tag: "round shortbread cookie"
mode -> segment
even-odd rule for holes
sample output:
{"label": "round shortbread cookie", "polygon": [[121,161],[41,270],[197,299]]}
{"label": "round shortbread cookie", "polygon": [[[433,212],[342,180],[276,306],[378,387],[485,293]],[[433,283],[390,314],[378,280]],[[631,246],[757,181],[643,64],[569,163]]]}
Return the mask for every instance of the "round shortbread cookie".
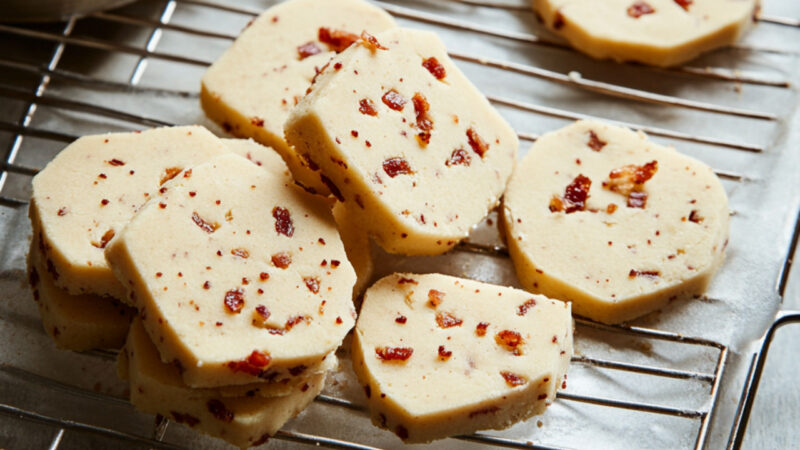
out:
{"label": "round shortbread cookie", "polygon": [[540,137],[517,167],[505,195],[503,211],[509,249],[523,287],[533,292],[572,302],[574,313],[607,323],[616,323],[632,319],[664,306],[670,299],[702,293],[723,260],[728,238],[729,218],[728,201],[722,185],[710,167],[673,149],[650,142],[645,134],[595,121],[581,121]]}
{"label": "round shortbread cookie", "polygon": [[761,0],[532,0],[533,7],[538,19],[550,29],[567,39],[575,48],[593,57],[601,59],[612,59],[620,62],[633,61],[661,67],[674,66],[690,60],[705,52],[734,43],[744,34],[754,21],[760,5]]}
{"label": "round shortbread cookie", "polygon": [[424,442],[487,428],[502,429],[544,410],[555,398],[556,391],[563,381],[572,353],[572,321],[569,304],[516,289],[438,274],[393,274],[378,281],[367,290],[354,335],[352,350],[354,369],[366,393],[373,423],[394,432],[407,443]]}
{"label": "round shortbread cookie", "polygon": [[351,298],[355,274],[346,256],[326,199],[306,193],[283,175],[263,170],[237,155],[227,154],[186,170],[165,186],[167,190],[144,206],[106,249],[106,256],[118,277],[127,287],[164,362],[177,360],[187,384],[193,387],[210,387],[278,380],[287,372],[297,378],[318,365],[326,355],[336,349],[354,322],[355,314]]}

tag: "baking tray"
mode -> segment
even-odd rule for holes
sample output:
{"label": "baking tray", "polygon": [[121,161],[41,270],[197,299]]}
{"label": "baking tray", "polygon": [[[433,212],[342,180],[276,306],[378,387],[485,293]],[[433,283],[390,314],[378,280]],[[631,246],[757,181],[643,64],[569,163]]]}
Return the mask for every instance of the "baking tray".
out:
{"label": "baking tray", "polygon": [[[770,340],[779,326],[800,320],[800,314],[780,310],[797,237],[800,194],[800,119],[797,113],[800,57],[800,6],[790,0],[767,0],[760,24],[740,43],[673,70],[594,61],[575,52],[536,24],[526,2],[517,0],[374,1],[396,16],[400,25],[437,31],[460,66],[520,134],[522,155],[538,135],[583,117],[597,117],[626,124],[709,164],[717,171],[729,196],[732,213],[731,240],[726,263],[704,296],[691,302],[678,302],[623,327],[608,327],[577,318],[576,349],[567,387],[546,413],[504,431],[488,431],[436,442],[431,448],[470,448],[490,445],[521,448],[736,448],[741,443]],[[79,354],[57,351],[41,329],[35,305],[24,281],[24,259],[30,231],[26,215],[31,177],[68,143],[83,134],[124,131],[162,125],[200,123],[221,135],[225,133],[204,117],[198,103],[199,80],[208,64],[219,56],[254,15],[275,3],[270,1],[145,0],[121,9],[47,25],[0,25],[0,148],[5,151],[0,180],[0,291],[5,299],[0,309],[0,445],[9,448],[221,448],[225,445],[180,426],[136,412],[125,399],[127,387],[114,376],[113,352],[96,351]],[[324,394],[271,440],[271,447],[291,447],[303,444],[347,448],[393,448],[402,445],[393,434],[373,427],[364,411],[365,398],[353,375],[345,352],[341,371],[330,378]],[[378,253],[379,276],[395,270],[438,271],[506,285],[518,285],[497,230],[494,212],[454,252],[438,257],[402,257]]]}

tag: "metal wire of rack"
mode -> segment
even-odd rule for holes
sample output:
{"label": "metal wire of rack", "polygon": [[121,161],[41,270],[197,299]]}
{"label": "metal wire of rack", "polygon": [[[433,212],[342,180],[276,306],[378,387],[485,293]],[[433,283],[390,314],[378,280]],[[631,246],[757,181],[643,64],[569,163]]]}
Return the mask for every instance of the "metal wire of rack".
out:
{"label": "metal wire of rack", "polygon": [[[181,33],[188,38],[199,37],[232,41],[236,34],[170,23],[177,8],[183,4],[255,17],[260,11],[207,0],[166,0],[155,18],[134,16],[118,12],[95,13],[88,18],[109,24],[139,27],[149,31],[142,47],[75,35],[76,26],[84,19],[72,17],[57,31],[35,27],[0,24],[0,33],[53,43],[53,49],[47,60],[39,64],[0,55],[0,68],[35,75],[37,82],[33,90],[1,84],[0,98],[23,102],[26,106],[17,121],[0,120],[0,131],[12,135],[0,173],[0,206],[16,209],[27,204],[27,198],[5,192],[9,176],[33,177],[40,167],[17,163],[24,139],[33,138],[66,144],[79,136],[31,124],[41,106],[126,122],[132,126],[166,126],[172,123],[160,119],[48,93],[48,88],[55,80],[91,89],[102,87],[132,94],[147,92],[192,99],[198,92],[140,86],[150,61],[159,60],[204,68],[211,62],[187,56],[158,51],[158,46],[164,31]],[[640,340],[669,342],[681,346],[701,347],[712,352],[713,370],[673,368],[653,363],[630,362],[585,355],[574,356],[571,363],[604,370],[628,372],[658,379],[686,380],[703,383],[706,394],[702,407],[679,407],[644,401],[610,398],[597,394],[580,394],[564,391],[558,393],[558,401],[588,404],[680,418],[696,423],[695,449],[702,449],[706,445],[729,355],[728,346],[713,341],[644,327],[610,326],[577,318],[578,333],[584,330],[630,336]],[[459,52],[450,52],[454,59],[516,73],[610,97],[764,121],[780,120],[775,114],[687,99],[585,78],[576,73],[562,73],[533,66]],[[162,442],[170,421],[161,417],[156,418],[152,436],[133,434],[85,422],[69,420],[0,402],[0,413],[8,417],[42,424],[57,430],[48,447],[57,450],[67,433],[87,433],[100,435],[128,443],[170,449],[182,447]],[[137,56],[137,60],[126,82],[105,79],[58,68],[67,46]],[[375,1],[393,15],[419,22],[571,52],[560,42],[531,34],[496,29],[381,1]],[[800,321],[800,313],[783,312],[768,331],[752,358],[728,445],[735,449],[740,445],[771,339],[781,325]],[[788,89],[791,85],[787,79],[737,72],[722,68],[686,67],[674,69],[641,68],[648,71],[669,71],[694,78]],[[0,366],[0,372],[42,389],[53,389],[72,396],[91,398],[102,403],[127,404],[125,399],[83,389],[5,363]],[[711,146],[755,153],[767,151],[763,144],[743,142],[632,123],[620,123],[656,136]],[[581,119],[588,115],[508,98],[489,95],[490,102],[527,113],[566,119]],[[290,442],[335,448],[368,449],[376,447],[314,434],[284,430],[273,438]],[[523,441],[485,433],[476,433],[454,439],[509,448],[567,448],[557,443]],[[505,248],[498,246],[465,242],[456,249],[488,257],[508,257]],[[782,296],[800,230],[799,215],[795,221],[793,237],[782,267],[777,289]],[[360,413],[364,413],[364,407],[351,400],[321,394],[315,402]],[[448,0],[476,7],[520,10],[524,7],[517,3],[500,3],[477,0]],[[748,175],[718,168],[717,175],[736,183],[747,182]],[[800,25],[791,19],[778,17],[761,17],[762,21],[796,27]],[[736,49],[747,52],[783,52],[787,50],[738,45]],[[116,352],[94,351],[88,355],[113,361]],[[536,141],[537,134],[519,130],[521,140]]]}

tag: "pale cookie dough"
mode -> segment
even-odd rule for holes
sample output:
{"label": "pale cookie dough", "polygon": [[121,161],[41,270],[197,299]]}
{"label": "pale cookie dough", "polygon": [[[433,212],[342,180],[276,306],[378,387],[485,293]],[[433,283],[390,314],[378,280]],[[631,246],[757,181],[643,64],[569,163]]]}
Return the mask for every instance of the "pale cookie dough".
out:
{"label": "pale cookie dough", "polygon": [[332,212],[349,260],[355,271],[357,279],[353,289],[353,296],[354,300],[361,296],[371,281],[374,273],[374,254],[371,241],[364,226],[347,213],[346,209],[342,203],[338,202],[332,207]]}
{"label": "pale cookie dough", "polygon": [[380,245],[390,252],[408,254],[440,254],[451,248],[498,203],[516,159],[518,140],[513,130],[448,57],[446,49],[438,37],[430,32],[396,28],[361,42],[334,58],[312,86],[312,90],[293,111],[286,125],[287,140],[319,166],[334,194],[343,202],[354,219],[363,224]]}
{"label": "pale cookie dough", "polygon": [[282,174],[291,180],[291,175],[286,165],[280,155],[271,148],[257,143],[251,139],[222,139],[223,143],[234,153],[246,158],[263,169],[276,174]]}
{"label": "pale cookie dough", "polygon": [[702,294],[723,259],[728,240],[729,212],[726,192],[710,167],[673,149],[650,142],[645,134],[595,121],[581,121],[540,137],[517,167],[505,195],[503,212],[509,250],[524,289],[571,302],[576,314],[607,323],[617,323],[632,319],[664,306],[671,298]]}
{"label": "pale cookie dough", "polygon": [[705,52],[735,43],[752,25],[760,7],[760,0],[539,0],[532,0],[533,7],[538,19],[550,29],[567,39],[576,49],[598,59],[610,59],[620,62],[633,61],[661,67],[675,66],[688,61]]}
{"label": "pale cookie dough", "polygon": [[53,340],[58,348],[75,351],[84,351],[92,349],[118,349],[124,344],[130,322],[136,311],[111,298],[85,294],[72,295],[56,286],[42,256],[45,249],[41,247],[38,235],[35,231],[28,257],[28,275],[34,298],[39,309],[44,329]]}
{"label": "pale cookie dough", "polygon": [[120,373],[127,371],[130,384],[130,401],[137,409],[147,413],[159,414],[172,420],[221,439],[241,448],[262,445],[288,421],[304,409],[324,387],[325,372],[311,377],[290,394],[273,397],[248,397],[226,398],[213,395],[206,390],[191,389],[184,384],[178,367],[161,362],[158,351],[147,337],[140,320],[136,319],[132,325],[126,346],[120,357],[119,364]]}
{"label": "pale cookie dough", "polygon": [[356,277],[346,255],[325,199],[306,193],[282,175],[262,170],[238,155],[227,154],[193,167],[174,178],[159,197],[147,203],[106,249],[106,255],[118,278],[126,285],[164,362],[178,361],[187,384],[193,387],[211,387],[277,380],[287,373],[295,377],[317,369],[325,356],[337,348],[356,318],[351,296]]}
{"label": "pale cookie dough", "polygon": [[394,432],[407,443],[424,442],[483,429],[502,429],[543,411],[554,399],[557,388],[564,382],[572,353],[572,321],[569,304],[520,290],[437,274],[393,274],[382,279],[367,290],[353,340],[353,367],[366,393],[373,423]]}
{"label": "pale cookie dough", "polygon": [[[202,79],[201,104],[208,117],[222,125],[225,130],[239,137],[250,137],[277,150],[283,157],[297,180],[305,186],[327,194],[328,190],[312,167],[285,142],[283,135],[283,125],[290,111],[304,95],[316,73],[339,51],[364,30],[376,33],[395,26],[393,19],[381,9],[361,0],[291,0],[277,5],[267,10],[246,29],[235,42],[208,70]],[[329,38],[319,32],[323,28],[329,31]]]}
{"label": "pale cookie dough", "polygon": [[41,230],[43,242],[47,251],[46,264],[56,285],[72,294],[90,293],[124,299],[124,288],[116,279],[105,260],[103,250],[148,198],[156,194],[165,182],[185,168],[209,158],[228,152],[224,144],[204,128],[195,126],[156,129],[140,132],[88,136],[80,138],[59,153],[33,180],[33,192],[29,210],[29,215],[34,228]]}

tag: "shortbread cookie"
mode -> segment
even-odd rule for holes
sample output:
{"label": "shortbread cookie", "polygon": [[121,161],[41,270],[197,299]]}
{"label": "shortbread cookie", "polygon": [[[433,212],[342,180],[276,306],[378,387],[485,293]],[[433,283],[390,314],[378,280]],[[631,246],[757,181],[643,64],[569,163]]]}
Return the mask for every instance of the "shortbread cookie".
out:
{"label": "shortbread cookie", "polygon": [[136,311],[111,298],[87,294],[72,295],[54,285],[52,275],[42,257],[44,250],[40,245],[39,234],[35,232],[28,257],[28,275],[34,299],[38,305],[44,329],[59,348],[76,351],[84,351],[92,349],[118,349],[124,344],[130,322]]}
{"label": "shortbread cookie", "polygon": [[291,180],[291,175],[285,163],[279,154],[269,147],[259,144],[251,139],[222,139],[223,143],[233,152],[249,160],[258,166],[266,170],[276,174],[282,174]]}
{"label": "shortbread cookie", "polygon": [[701,294],[722,262],[728,240],[729,214],[727,197],[719,180],[708,166],[673,149],[650,142],[645,134],[595,121],[581,121],[540,137],[517,167],[506,192],[503,209],[509,249],[523,287],[534,292],[572,302],[574,313],[607,323],[616,323],[632,319],[664,306],[672,298]]}
{"label": "shortbread cookie", "polygon": [[311,166],[286,143],[283,136],[283,125],[290,111],[304,95],[316,73],[338,52],[343,50],[365,30],[376,33],[395,26],[394,21],[386,12],[362,0],[291,0],[277,5],[267,10],[248,27],[235,42],[208,70],[202,79],[201,104],[209,118],[222,125],[225,130],[239,137],[250,137],[277,150],[283,157],[299,182],[322,193],[328,193],[327,187],[321,182],[315,166]]}
{"label": "shortbread cookie", "polygon": [[192,387],[223,386],[281,379],[287,372],[295,377],[316,369],[325,356],[337,348],[355,320],[351,296],[356,277],[346,255],[325,199],[306,193],[282,175],[263,170],[237,155],[227,154],[186,170],[166,185],[165,192],[144,206],[106,249],[106,257],[144,318],[144,324],[165,362],[177,361],[183,369],[184,380]]}
{"label": "shortbread cookie", "polygon": [[41,230],[47,265],[57,286],[73,294],[88,293],[123,298],[124,290],[109,268],[102,251],[148,198],[156,194],[165,182],[185,168],[209,158],[228,152],[223,143],[204,128],[195,126],[153,129],[141,132],[86,136],[77,140],[62,151],[33,179],[33,192],[29,213],[34,228]]}
{"label": "shortbread cookie", "polygon": [[577,49],[595,58],[616,60],[620,62],[633,61],[661,67],[674,66],[688,61],[707,51],[735,43],[749,28],[755,20],[760,4],[760,0],[594,0],[532,0],[533,7],[538,19],[550,29],[564,37]]}
{"label": "shortbread cookie", "polygon": [[356,220],[364,225],[380,245],[390,252],[409,254],[440,254],[450,249],[497,204],[515,162],[518,140],[513,130],[451,61],[443,44],[434,33],[396,28],[374,37],[369,36],[333,59],[312,86],[312,90],[293,111],[286,125],[287,140],[319,166],[330,188]]}
{"label": "shortbread cookie", "polygon": [[211,395],[208,391],[191,389],[184,384],[178,366],[161,362],[157,348],[147,338],[139,318],[134,321],[119,366],[121,372],[127,369],[130,386],[130,400],[135,407],[144,412],[161,415],[174,421],[219,438],[241,448],[262,445],[290,419],[304,409],[324,387],[325,373],[310,377],[290,394],[272,397],[250,396],[228,398]]}
{"label": "shortbread cookie", "polygon": [[572,321],[569,304],[520,290],[437,274],[395,274],[383,278],[367,290],[353,340],[353,366],[367,396],[373,423],[394,432],[407,443],[424,442],[483,429],[503,429],[533,415],[542,413],[554,399],[557,388],[563,383],[572,353]]}
{"label": "shortbread cookie", "polygon": [[363,294],[364,290],[368,287],[374,273],[374,255],[371,241],[364,226],[347,213],[346,209],[342,203],[337,202],[332,208],[332,212],[349,260],[355,271],[357,279],[353,289],[353,294],[354,300]]}

